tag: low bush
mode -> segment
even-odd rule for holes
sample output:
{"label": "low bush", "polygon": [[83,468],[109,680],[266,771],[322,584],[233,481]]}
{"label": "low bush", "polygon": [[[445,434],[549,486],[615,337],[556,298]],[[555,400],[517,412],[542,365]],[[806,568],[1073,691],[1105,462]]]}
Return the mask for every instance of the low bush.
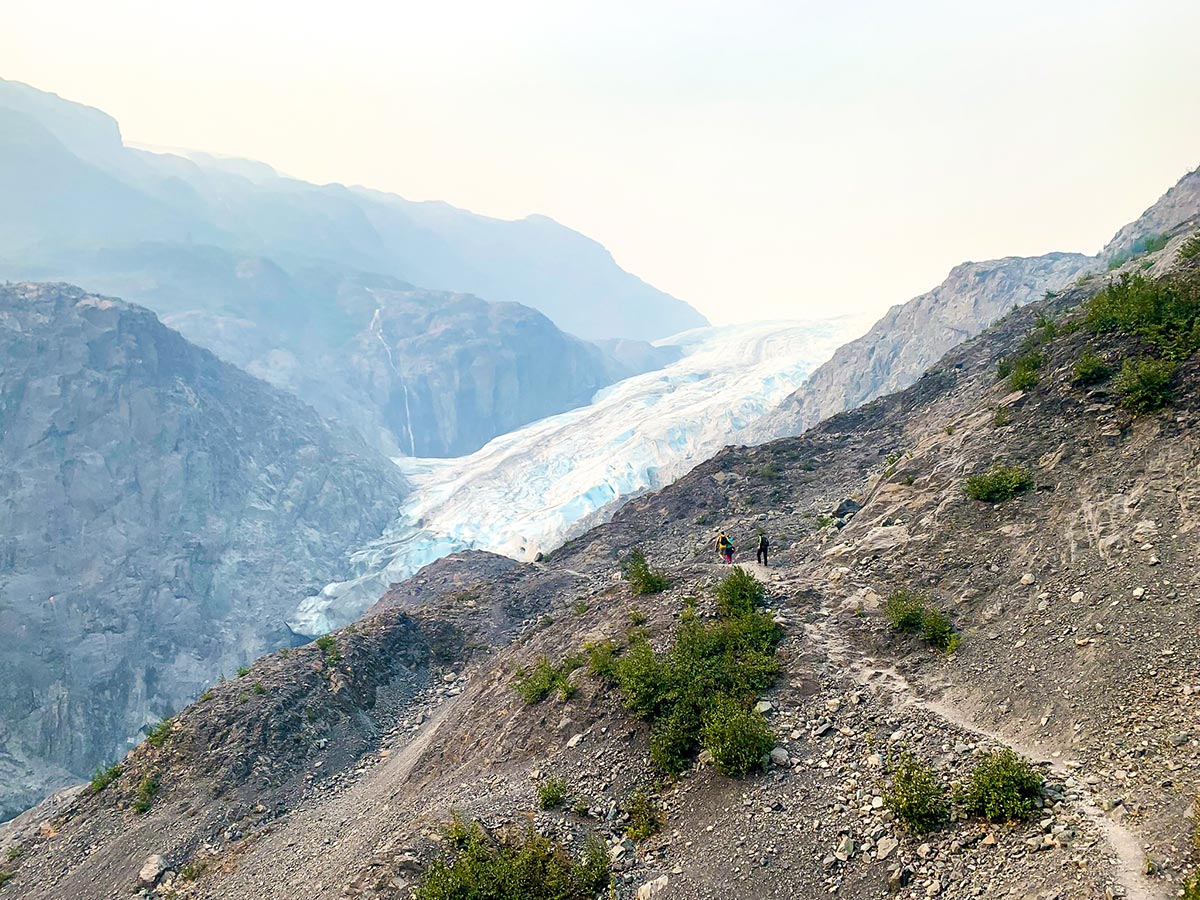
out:
{"label": "low bush", "polygon": [[578,859],[561,845],[531,831],[521,842],[488,834],[477,824],[465,825],[457,819],[447,830],[446,855],[432,863],[414,896],[415,900],[594,900],[610,883],[608,855],[600,841],[591,841]]}
{"label": "low bush", "polygon": [[546,810],[554,808],[565,802],[567,789],[564,781],[557,778],[549,778],[539,785],[537,791],[539,805],[541,809]]}
{"label": "low bush", "polygon": [[1176,370],[1176,364],[1168,359],[1139,358],[1125,360],[1113,386],[1121,399],[1121,405],[1136,413],[1151,412],[1169,404],[1172,398],[1171,386]]}
{"label": "low bush", "polygon": [[541,702],[557,690],[560,700],[567,700],[575,693],[576,687],[569,682],[569,675],[584,663],[581,655],[573,655],[563,660],[559,665],[555,666],[545,657],[539,657],[532,670],[519,670],[514,681],[514,689],[529,704]]}
{"label": "low bush", "polygon": [[245,665],[238,667],[236,675],[240,678],[246,676],[250,671],[250,667]]}
{"label": "low bush", "polygon": [[152,746],[156,748],[160,747],[166,742],[170,735],[173,725],[173,720],[170,718],[165,718],[159,722],[156,726],[149,730],[146,740]]}
{"label": "low bush", "polygon": [[633,840],[641,840],[654,835],[661,829],[662,823],[661,818],[650,797],[645,792],[637,792],[630,799],[625,810],[629,817],[629,823],[626,829],[626,835]]}
{"label": "low bush", "polygon": [[99,767],[94,774],[89,783],[89,789],[93,794],[101,792],[109,786],[119,778],[123,771],[123,766],[119,763],[115,763],[107,767]]}
{"label": "low bush", "polygon": [[252,686],[253,691],[257,694],[262,695],[267,693],[267,688],[259,681],[255,681]]}
{"label": "low bush", "polygon": [[1200,345],[1200,273],[1184,271],[1163,279],[1151,279],[1140,273],[1126,273],[1111,282],[1088,301],[1083,322],[1095,333],[1120,333],[1135,337],[1156,348],[1163,357],[1177,361],[1191,355]]}
{"label": "low bush", "polygon": [[954,631],[949,618],[945,613],[935,608],[926,608],[923,613],[921,624],[922,635],[925,641],[937,649],[951,653],[958,645],[958,636]]}
{"label": "low bush", "polygon": [[1042,355],[1034,350],[1022,354],[1011,362],[1007,379],[1010,390],[1029,391],[1038,384],[1038,373],[1043,361]]}
{"label": "low bush", "polygon": [[321,636],[316,639],[315,643],[323,654],[324,663],[328,666],[333,666],[341,659],[341,655],[337,645],[336,640],[332,635],[327,634]]}
{"label": "low bush", "polygon": [[1200,871],[1197,871],[1184,881],[1181,896],[1181,900],[1200,900]]}
{"label": "low bush", "polygon": [[1191,260],[1200,257],[1200,232],[1198,232],[1184,242],[1179,249],[1179,257],[1185,260]]}
{"label": "low bush", "polygon": [[701,744],[712,755],[714,766],[727,775],[741,775],[762,764],[762,758],[774,747],[774,738],[762,715],[752,708],[747,708],[743,702],[727,695],[720,695],[711,704],[704,714]]}
{"label": "low bush", "polygon": [[906,753],[901,755],[895,767],[891,783],[884,791],[885,805],[907,829],[916,835],[923,835],[937,830],[949,821],[950,809],[945,790],[930,767],[915,756]]}
{"label": "low bush", "polygon": [[895,630],[905,632],[911,632],[920,630],[925,607],[924,597],[903,587],[890,593],[884,604],[884,614],[890,626]]}
{"label": "low bush", "polygon": [[[744,713],[775,679],[779,667],[774,655],[781,632],[771,619],[752,608],[763,595],[765,589],[744,571],[736,571],[723,581],[718,593],[721,618],[715,622],[703,622],[691,605],[683,611],[674,644],[663,653],[656,653],[643,633],[634,635],[626,651],[611,664],[612,678],[621,692],[628,708],[651,722],[650,755],[657,766],[672,776],[684,770],[702,744],[712,751],[723,771],[743,771],[739,745],[741,725],[750,728],[744,736],[750,744],[771,743],[761,718],[748,720],[732,713],[734,707]],[[708,739],[721,746],[708,748]]]}
{"label": "low bush", "polygon": [[613,675],[617,651],[617,645],[611,640],[605,639],[595,643],[584,644],[584,653],[587,659],[587,668],[590,676],[603,678],[608,678]]}
{"label": "low bush", "polygon": [[622,564],[622,573],[635,595],[642,595],[659,593],[667,588],[667,579],[660,573],[651,568],[643,552],[639,548],[634,548]]}
{"label": "low bush", "polygon": [[1034,486],[1034,480],[1027,470],[1021,467],[995,463],[985,472],[967,479],[965,489],[968,495],[979,501],[994,503],[1000,503],[1012,498]]}
{"label": "low bush", "polygon": [[1009,748],[993,754],[978,764],[961,793],[960,802],[966,812],[993,822],[1007,822],[1023,820],[1032,815],[1043,792],[1044,781],[1040,773],[1027,761]]}
{"label": "low bush", "polygon": [[143,814],[149,811],[158,792],[160,786],[158,778],[148,773],[143,777],[136,791],[133,807],[138,814]]}
{"label": "low bush", "polygon": [[993,419],[993,427],[1004,427],[1011,423],[1011,411],[1006,407],[997,407],[994,412]]}
{"label": "low bush", "polygon": [[716,589],[717,607],[724,618],[731,618],[753,613],[765,597],[765,586],[740,566],[735,566],[727,577],[723,579]]}
{"label": "low bush", "polygon": [[1113,371],[1102,356],[1090,348],[1086,348],[1073,366],[1073,383],[1082,386],[1088,386],[1100,383],[1109,378]]}

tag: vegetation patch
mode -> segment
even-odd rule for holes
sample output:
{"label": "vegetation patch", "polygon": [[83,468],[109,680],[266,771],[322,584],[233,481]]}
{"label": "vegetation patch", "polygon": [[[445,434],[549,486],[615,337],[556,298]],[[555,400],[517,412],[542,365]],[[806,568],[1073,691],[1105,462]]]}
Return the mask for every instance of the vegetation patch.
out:
{"label": "vegetation patch", "polygon": [[569,682],[569,675],[583,664],[583,657],[579,655],[571,655],[557,665],[552,664],[547,657],[540,657],[531,670],[522,669],[518,671],[514,684],[514,690],[528,703],[539,703],[557,690],[560,699],[565,701],[575,694],[576,688]]}
{"label": "vegetation patch", "polygon": [[920,633],[931,646],[946,652],[952,652],[958,647],[960,638],[954,630],[949,618],[945,613],[929,604],[928,600],[924,595],[906,588],[900,588],[891,592],[884,602],[884,615],[893,630],[904,633]]}
{"label": "vegetation patch", "polygon": [[89,786],[90,791],[94,794],[99,793],[105,789],[117,780],[123,772],[123,767],[121,763],[115,763],[107,767],[98,767],[90,781]]}
{"label": "vegetation patch", "polygon": [[913,755],[904,752],[895,766],[892,780],[884,792],[885,805],[908,830],[916,835],[928,834],[942,827],[950,819],[950,807],[945,789],[928,765]]}
{"label": "vegetation patch", "polygon": [[1007,378],[1009,389],[1016,391],[1029,391],[1038,384],[1038,372],[1043,362],[1043,357],[1041,353],[1034,351],[1028,351],[1015,358],[1010,362],[1006,360],[1001,362],[1001,370],[1007,369]]}
{"label": "vegetation patch", "polygon": [[662,820],[651,798],[644,792],[639,791],[633,795],[627,804],[625,810],[629,817],[629,823],[626,828],[626,835],[633,840],[640,840],[650,837],[659,832],[662,826]]}
{"label": "vegetation patch", "polygon": [[1113,374],[1113,369],[1100,354],[1088,347],[1082,353],[1073,366],[1073,383],[1080,386],[1091,386],[1107,380]]}
{"label": "vegetation patch", "polygon": [[151,774],[146,774],[139,784],[135,796],[133,807],[138,814],[143,814],[149,811],[159,790],[160,784],[158,778]]}
{"label": "vegetation patch", "polygon": [[608,857],[600,841],[590,842],[581,857],[575,857],[561,845],[533,832],[516,841],[485,832],[477,823],[466,824],[457,818],[446,831],[446,854],[432,864],[423,882],[414,895],[415,900],[593,900],[610,882]]}
{"label": "vegetation patch", "polygon": [[617,645],[611,640],[606,639],[598,642],[585,644],[584,651],[587,661],[587,671],[590,676],[602,678],[611,678],[614,673],[614,666],[617,654]]}
{"label": "vegetation patch", "polygon": [[642,550],[635,548],[629,554],[622,564],[621,568],[623,577],[630,584],[632,591],[635,595],[642,595],[660,593],[666,589],[668,583],[666,577],[651,568]]}
{"label": "vegetation patch", "polygon": [[1115,389],[1121,399],[1121,405],[1135,413],[1151,412],[1170,404],[1172,397],[1172,383],[1178,366],[1171,359],[1142,358],[1125,360],[1114,382]]}
{"label": "vegetation patch", "polygon": [[995,753],[979,763],[957,799],[966,812],[993,822],[1007,822],[1024,820],[1033,814],[1043,793],[1044,781],[1040,773],[1027,761],[1009,748]]}
{"label": "vegetation patch", "polygon": [[147,733],[147,742],[152,746],[156,748],[160,747],[166,742],[170,735],[173,725],[173,721],[170,717],[162,720]]}
{"label": "vegetation patch", "polygon": [[742,774],[760,763],[761,756],[774,745],[764,721],[753,709],[758,695],[773,683],[779,668],[774,655],[781,634],[777,625],[753,606],[765,595],[765,589],[743,570],[735,569],[717,588],[719,619],[705,624],[690,606],[684,609],[674,643],[666,652],[656,653],[644,634],[635,634],[626,650],[611,664],[611,678],[621,692],[628,708],[651,721],[650,757],[665,772],[674,775],[685,770],[701,746],[710,751],[718,768],[729,774]]}
{"label": "vegetation patch", "polygon": [[335,639],[332,635],[327,634],[321,636],[316,639],[315,644],[322,652],[325,665],[332,666],[341,660],[341,655]]}
{"label": "vegetation patch", "polygon": [[922,623],[925,607],[924,598],[919,594],[904,588],[900,588],[891,592],[884,602],[884,614],[890,626],[895,630],[903,632],[914,632],[920,629]]}
{"label": "vegetation patch", "polygon": [[995,463],[984,473],[968,478],[965,484],[966,493],[974,499],[985,502],[1001,503],[1014,497],[1034,486],[1034,479],[1025,468],[1000,463]]}
{"label": "vegetation patch", "polygon": [[1179,249],[1179,257],[1185,260],[1190,260],[1200,258],[1200,232],[1198,232],[1184,242]]}
{"label": "vegetation patch", "polygon": [[1200,348],[1200,273],[1188,272],[1156,280],[1139,273],[1126,273],[1111,282],[1088,301],[1084,316],[1084,324],[1095,333],[1118,333],[1137,338],[1157,351],[1158,355],[1171,360],[1182,360]]}
{"label": "vegetation patch", "polygon": [[546,810],[560,806],[565,801],[567,794],[567,787],[564,781],[558,778],[549,778],[541,783],[538,787],[538,802],[541,809]]}

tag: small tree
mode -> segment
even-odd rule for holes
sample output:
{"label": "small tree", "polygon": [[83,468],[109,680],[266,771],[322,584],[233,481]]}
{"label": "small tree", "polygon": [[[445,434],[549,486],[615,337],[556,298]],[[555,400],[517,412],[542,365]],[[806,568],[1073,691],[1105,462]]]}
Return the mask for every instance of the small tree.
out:
{"label": "small tree", "polygon": [[994,822],[1020,821],[1027,818],[1033,813],[1043,792],[1044,780],[1028,761],[1007,748],[989,756],[977,766],[962,793],[961,802],[967,812]]}

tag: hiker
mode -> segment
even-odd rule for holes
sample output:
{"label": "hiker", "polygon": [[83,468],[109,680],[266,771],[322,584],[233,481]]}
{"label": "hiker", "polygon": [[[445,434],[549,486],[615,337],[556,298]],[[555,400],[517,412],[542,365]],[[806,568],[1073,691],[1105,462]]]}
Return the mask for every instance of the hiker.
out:
{"label": "hiker", "polygon": [[768,567],[768,556],[769,542],[765,532],[759,532],[756,554],[756,561],[765,567]]}
{"label": "hiker", "polygon": [[732,564],[734,552],[734,547],[730,539],[726,533],[722,532],[718,538],[716,543],[716,547],[719,555],[723,558],[725,563]]}

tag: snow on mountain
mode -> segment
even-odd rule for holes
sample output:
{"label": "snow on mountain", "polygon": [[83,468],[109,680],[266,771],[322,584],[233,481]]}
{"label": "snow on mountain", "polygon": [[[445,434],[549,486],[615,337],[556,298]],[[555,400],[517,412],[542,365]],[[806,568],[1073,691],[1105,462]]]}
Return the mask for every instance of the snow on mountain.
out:
{"label": "snow on mountain", "polygon": [[737,443],[739,433],[782,401],[864,323],[842,318],[822,321],[758,323],[692,330],[658,343],[679,346],[683,358],[663,369],[630,378],[599,391],[589,405],[541,420],[497,438],[469,456],[452,459],[395,459],[414,489],[384,534],[352,555],[355,578],[331,584],[299,605],[287,623],[296,633],[319,635],[354,620],[390,586],[445,555],[465,549],[484,549],[527,561],[611,516],[623,501],[670,483],[729,444]]}

